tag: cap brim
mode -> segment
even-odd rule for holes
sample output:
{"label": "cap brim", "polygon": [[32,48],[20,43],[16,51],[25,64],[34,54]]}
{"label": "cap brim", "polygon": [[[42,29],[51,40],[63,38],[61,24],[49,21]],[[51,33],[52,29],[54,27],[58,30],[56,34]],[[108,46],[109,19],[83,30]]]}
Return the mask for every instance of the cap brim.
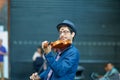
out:
{"label": "cap brim", "polygon": [[75,32],[77,31],[73,28],[74,27],[69,24],[65,23],[61,23],[57,25],[57,29],[59,32],[59,29],[63,26],[61,25],[65,25],[73,30],[73,32],[77,33]]}

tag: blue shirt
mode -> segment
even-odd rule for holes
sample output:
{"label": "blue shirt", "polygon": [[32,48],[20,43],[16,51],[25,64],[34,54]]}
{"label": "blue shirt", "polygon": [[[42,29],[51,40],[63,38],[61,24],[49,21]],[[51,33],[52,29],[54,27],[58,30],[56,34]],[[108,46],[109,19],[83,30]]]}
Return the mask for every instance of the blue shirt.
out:
{"label": "blue shirt", "polygon": [[[6,48],[4,46],[0,46],[0,51],[4,53],[6,53]],[[0,62],[3,62],[3,55],[0,55]]]}
{"label": "blue shirt", "polygon": [[47,76],[51,68],[53,72],[51,77],[50,80],[74,80],[74,79],[77,69],[79,61],[79,59],[80,55],[78,50],[72,45],[66,49],[65,50],[61,52],[61,55],[58,61],[55,60],[54,54],[55,53],[51,52],[46,55],[45,56],[46,59],[48,64],[48,69],[41,74],[39,75],[42,80],[44,79],[45,80],[47,79]]}

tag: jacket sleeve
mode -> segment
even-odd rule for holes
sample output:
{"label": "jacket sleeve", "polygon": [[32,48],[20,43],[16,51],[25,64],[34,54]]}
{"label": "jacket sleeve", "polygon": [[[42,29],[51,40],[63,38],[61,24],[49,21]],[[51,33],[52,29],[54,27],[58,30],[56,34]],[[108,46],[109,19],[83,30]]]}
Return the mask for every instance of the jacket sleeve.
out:
{"label": "jacket sleeve", "polygon": [[66,74],[68,70],[70,70],[71,69],[73,65],[77,65],[79,61],[79,52],[75,50],[76,51],[72,50],[73,51],[69,52],[70,53],[66,55],[62,61],[63,62],[55,61],[55,59],[52,54],[52,52],[51,52],[45,56],[47,60],[48,64],[56,75],[58,76],[62,76]]}
{"label": "jacket sleeve", "polygon": [[45,80],[44,79],[46,76],[48,72],[48,69],[44,71],[40,74],[39,75],[41,80]]}

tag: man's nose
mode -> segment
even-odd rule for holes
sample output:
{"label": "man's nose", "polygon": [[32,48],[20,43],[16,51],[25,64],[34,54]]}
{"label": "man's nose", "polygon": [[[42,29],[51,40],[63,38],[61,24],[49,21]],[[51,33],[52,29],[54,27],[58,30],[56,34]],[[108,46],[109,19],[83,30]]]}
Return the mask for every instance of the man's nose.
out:
{"label": "man's nose", "polygon": [[63,38],[64,37],[64,33],[61,33],[60,36],[60,38]]}
{"label": "man's nose", "polygon": [[65,34],[63,33],[59,34],[62,36]]}

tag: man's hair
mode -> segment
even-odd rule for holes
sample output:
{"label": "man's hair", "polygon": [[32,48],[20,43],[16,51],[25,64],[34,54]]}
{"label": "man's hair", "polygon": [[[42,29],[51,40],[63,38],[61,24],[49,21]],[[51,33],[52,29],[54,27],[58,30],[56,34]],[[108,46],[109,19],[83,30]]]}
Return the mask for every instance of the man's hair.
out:
{"label": "man's hair", "polygon": [[113,66],[114,66],[113,63],[110,62],[106,64],[105,63],[105,67],[107,67],[109,63],[110,64]]}

